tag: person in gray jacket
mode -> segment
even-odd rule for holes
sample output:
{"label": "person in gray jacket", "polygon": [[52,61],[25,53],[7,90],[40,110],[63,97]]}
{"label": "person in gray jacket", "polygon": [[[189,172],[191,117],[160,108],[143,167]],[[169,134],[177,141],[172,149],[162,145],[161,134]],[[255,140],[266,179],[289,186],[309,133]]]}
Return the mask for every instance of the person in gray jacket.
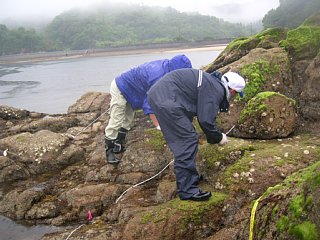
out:
{"label": "person in gray jacket", "polygon": [[185,200],[204,201],[210,198],[211,192],[202,191],[198,186],[200,176],[196,168],[196,158],[198,150],[198,136],[193,125],[193,117],[197,116],[199,124],[206,136],[208,143],[223,145],[228,142],[226,134],[220,132],[215,123],[215,119],[219,111],[224,112],[228,112],[229,102],[230,98],[238,93],[242,96],[242,91],[245,86],[245,81],[243,77],[234,72],[228,72],[223,75],[217,72],[211,74],[195,69],[182,69],[176,70],[167,74],[151,87],[147,94],[148,101],[156,116],[165,139],[174,155],[174,167],[176,178],[178,194],[181,200]]}

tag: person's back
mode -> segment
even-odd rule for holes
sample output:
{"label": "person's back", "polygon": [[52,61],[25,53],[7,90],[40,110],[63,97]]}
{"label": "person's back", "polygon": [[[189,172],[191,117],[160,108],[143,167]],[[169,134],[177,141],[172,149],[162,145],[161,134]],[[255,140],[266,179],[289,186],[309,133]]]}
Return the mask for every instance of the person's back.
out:
{"label": "person's back", "polygon": [[[178,107],[191,117],[198,115],[200,123],[207,121],[211,122],[212,118],[216,115],[219,110],[219,103],[223,100],[225,93],[224,87],[218,79],[203,71],[190,68],[192,69],[178,69],[167,74],[148,91],[148,95],[153,95],[153,99],[159,103],[159,105],[166,105],[166,99],[175,107],[180,106]],[[199,74],[202,73],[201,82],[199,82]],[[210,113],[206,112],[208,111],[207,106],[210,106]],[[173,103],[170,100],[175,99]],[[218,104],[210,104],[215,102]]]}

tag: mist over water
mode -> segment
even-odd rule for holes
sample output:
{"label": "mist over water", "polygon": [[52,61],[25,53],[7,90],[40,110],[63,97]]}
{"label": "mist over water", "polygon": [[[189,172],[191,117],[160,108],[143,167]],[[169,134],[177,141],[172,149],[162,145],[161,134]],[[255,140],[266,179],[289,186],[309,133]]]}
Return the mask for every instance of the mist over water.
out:
{"label": "mist over water", "polygon": [[0,65],[0,104],[23,109],[51,114],[66,113],[69,106],[73,104],[84,94],[90,91],[105,92],[109,92],[109,87],[112,80],[119,74],[134,66],[150,61],[166,58],[171,58],[178,54],[185,54],[190,58],[194,68],[199,68],[208,64],[214,60],[221,51],[206,50],[206,51],[200,49],[195,51],[164,52],[160,53],[112,56],[100,57],[86,57],[75,59],[71,59],[60,61],[52,61],[30,64]]}

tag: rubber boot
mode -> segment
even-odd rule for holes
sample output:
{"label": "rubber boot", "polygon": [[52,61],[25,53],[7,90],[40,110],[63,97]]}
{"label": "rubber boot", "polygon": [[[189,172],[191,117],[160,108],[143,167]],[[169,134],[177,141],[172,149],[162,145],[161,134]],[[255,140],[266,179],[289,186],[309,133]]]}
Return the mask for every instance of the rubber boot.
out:
{"label": "rubber boot", "polygon": [[125,150],[124,144],[125,142],[126,135],[128,131],[124,128],[121,128],[118,130],[118,134],[117,138],[114,142],[114,147],[113,152],[117,154],[120,153],[124,152]]}
{"label": "rubber boot", "polygon": [[115,164],[114,165],[119,163],[120,161],[117,159],[113,150],[114,150],[114,145],[115,147],[114,142],[116,140],[113,140],[105,139],[105,145],[106,155],[106,159],[107,163],[111,164]]}

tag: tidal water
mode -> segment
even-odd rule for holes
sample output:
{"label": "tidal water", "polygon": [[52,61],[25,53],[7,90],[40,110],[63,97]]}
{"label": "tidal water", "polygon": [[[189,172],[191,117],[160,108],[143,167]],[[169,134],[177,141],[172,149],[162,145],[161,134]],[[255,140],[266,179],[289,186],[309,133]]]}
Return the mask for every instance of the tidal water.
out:
{"label": "tidal water", "polygon": [[132,67],[150,61],[165,58],[171,58],[178,54],[185,54],[190,58],[194,68],[199,68],[210,63],[217,57],[220,52],[209,48],[164,52],[148,54],[125,55],[96,57],[86,57],[56,61],[52,61],[23,64],[4,64],[0,65],[0,105],[4,105],[39,112],[51,114],[66,113],[69,106],[73,104],[84,94],[90,91],[109,92],[109,87],[112,80],[120,73],[127,70]]}
{"label": "tidal water", "polygon": [[0,240],[37,240],[41,238],[44,234],[57,231],[61,229],[61,228],[50,226],[29,226],[15,223],[15,222],[8,218],[1,216],[0,217]]}

